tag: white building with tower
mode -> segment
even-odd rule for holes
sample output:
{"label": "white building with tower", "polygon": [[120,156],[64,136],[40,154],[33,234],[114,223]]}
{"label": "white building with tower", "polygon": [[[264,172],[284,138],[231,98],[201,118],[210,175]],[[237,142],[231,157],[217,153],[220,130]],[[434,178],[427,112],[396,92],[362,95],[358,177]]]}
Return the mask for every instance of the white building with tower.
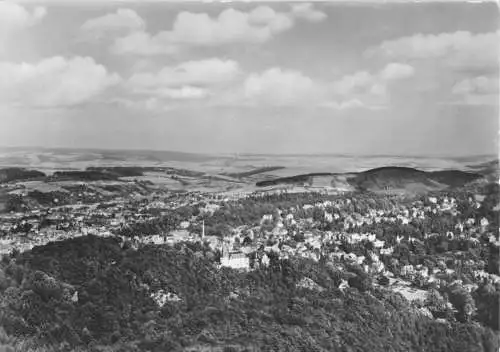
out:
{"label": "white building with tower", "polygon": [[234,251],[230,249],[228,243],[224,243],[222,246],[222,255],[220,260],[221,266],[241,270],[248,270],[250,267],[250,261],[247,255],[240,251]]}

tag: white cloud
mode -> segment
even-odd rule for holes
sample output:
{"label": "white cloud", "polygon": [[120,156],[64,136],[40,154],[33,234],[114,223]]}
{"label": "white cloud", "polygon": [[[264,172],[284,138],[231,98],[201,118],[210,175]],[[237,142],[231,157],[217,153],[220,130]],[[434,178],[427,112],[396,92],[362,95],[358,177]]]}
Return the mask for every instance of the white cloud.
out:
{"label": "white cloud", "polygon": [[163,101],[162,108],[170,100],[206,99],[204,103],[208,106],[285,106],[322,107],[340,110],[355,108],[380,108],[387,104],[388,89],[392,83],[412,76],[415,72],[411,66],[392,62],[375,74],[362,70],[333,82],[312,78],[299,71],[275,67],[259,72],[254,72],[245,76],[236,61],[213,58],[204,60],[183,62],[175,66],[167,66],[156,72],[136,73],[129,78],[126,85],[129,92],[138,97],[144,96],[155,97],[156,102]]}
{"label": "white cloud", "polygon": [[365,105],[360,100],[356,99],[350,99],[352,100],[339,101],[341,102],[336,101],[332,101],[323,103],[319,105],[321,107],[328,108],[336,110],[344,110],[354,108],[365,107]]}
{"label": "white cloud", "polygon": [[380,109],[388,105],[388,99],[395,83],[411,77],[415,74],[414,68],[410,65],[398,63],[390,63],[376,73],[371,73],[367,71],[358,71],[352,74],[347,75],[329,84],[329,90],[333,96],[333,102],[328,102],[325,107],[340,109],[355,107],[363,107],[371,109]]}
{"label": "white cloud", "polygon": [[167,66],[163,68],[158,72],[152,73],[139,73],[135,74],[129,79],[128,84],[137,89],[165,87],[175,87],[188,85],[193,86],[199,86],[212,85],[233,80],[241,71],[237,62],[230,60],[223,60],[214,58],[196,61],[187,61],[175,66]]}
{"label": "white cloud", "polygon": [[52,107],[69,106],[87,102],[102,92],[107,88],[118,83],[120,79],[116,74],[110,74],[105,67],[96,63],[91,57],[76,57],[69,59],[57,56],[43,60],[35,64],[25,63],[16,63],[4,62],[0,63],[0,100],[4,103],[24,107],[30,106],[39,107]]}
{"label": "white cloud", "polygon": [[208,97],[209,93],[207,89],[198,87],[188,86],[183,86],[179,88],[162,88],[158,89],[154,92],[157,97],[178,100],[201,99]]}
{"label": "white cloud", "polygon": [[81,27],[81,30],[86,33],[99,37],[107,33],[126,32],[125,33],[142,30],[145,28],[145,22],[136,12],[130,9],[125,9],[121,8],[116,11],[116,13],[107,14],[103,16],[87,20]]}
{"label": "white cloud", "polygon": [[206,46],[214,46],[238,43],[260,43],[268,41],[278,34],[287,31],[293,27],[297,19],[303,19],[309,21],[316,22],[325,18],[325,14],[316,10],[309,3],[296,6],[291,12],[278,12],[268,6],[258,6],[249,12],[245,12],[229,8],[224,10],[218,16],[213,17],[205,13],[193,13],[185,11],[181,12],[176,16],[171,30],[151,34],[140,28],[125,36],[116,39],[111,51],[117,54],[133,53],[143,55],[170,54],[176,51],[178,47],[183,45]]}
{"label": "white cloud", "polygon": [[10,31],[32,26],[38,23],[46,16],[47,12],[46,8],[40,6],[34,7],[31,12],[21,5],[8,1],[0,1],[0,34],[4,34],[10,32]]}
{"label": "white cloud", "polygon": [[12,44],[9,42],[14,42],[14,33],[23,29],[36,25],[46,16],[47,12],[46,8],[39,6],[35,7],[30,11],[21,5],[8,1],[0,1],[0,54],[8,53],[7,44]]}
{"label": "white cloud", "polygon": [[264,42],[268,40],[274,35],[293,27],[293,21],[285,15],[276,12],[268,7],[261,6],[248,13],[232,9],[227,9],[220,13],[218,17],[213,18],[204,13],[198,13],[182,12],[177,15],[171,31],[162,31],[154,35],[141,31],[132,33],[127,36],[117,39],[112,50],[116,54],[132,53],[144,55],[167,54],[175,52],[178,45],[212,46],[240,42]]}
{"label": "white cloud", "polygon": [[459,105],[480,106],[499,106],[499,94],[491,94],[483,95],[471,94],[469,95],[463,95],[458,99],[448,101],[440,102],[441,105]]}
{"label": "white cloud", "polygon": [[416,70],[411,66],[406,64],[396,63],[390,63],[381,71],[380,76],[382,79],[389,80],[405,79],[413,76]]}
{"label": "white cloud", "polygon": [[[72,3],[84,5],[93,5],[97,3],[101,3],[101,0],[12,0],[13,2],[20,3],[32,3],[36,1],[38,3]],[[307,2],[313,3],[317,2],[323,4],[334,5],[339,4],[345,4],[347,0],[311,0]],[[143,0],[142,3],[178,3],[180,0]],[[355,3],[380,4],[380,0],[350,0],[349,2]],[[209,3],[214,2],[241,2],[248,3],[250,0],[205,0]],[[109,0],[110,3],[137,3],[137,0]],[[388,3],[412,3],[412,0],[384,0]],[[420,3],[430,3],[443,2],[443,0],[419,0]],[[284,0],[268,0],[265,2],[276,3],[282,3]],[[302,3],[304,0],[287,0],[287,2],[297,2]],[[463,0],[446,0],[446,2],[463,2]],[[184,0],[184,2],[194,2],[199,3],[199,0]],[[484,2],[494,2],[494,0],[484,0]]]}
{"label": "white cloud", "polygon": [[372,85],[369,91],[369,94],[375,96],[386,96],[387,94],[387,85],[382,83],[376,83]]}
{"label": "white cloud", "polygon": [[237,62],[230,60],[223,60],[215,58],[196,61],[189,61],[181,63],[175,66],[169,66],[163,67],[159,72],[149,72],[137,73],[131,76],[127,82],[126,87],[128,92],[137,97],[142,97],[146,96],[154,99],[154,104],[150,102],[147,109],[150,110],[154,107],[159,107],[161,111],[166,107],[172,106],[172,100],[182,101],[183,100],[200,100],[208,98],[212,96],[212,91],[217,91],[233,81],[240,75],[240,68]]}
{"label": "white cloud", "polygon": [[499,82],[498,78],[492,78],[484,76],[478,76],[478,77],[466,79],[459,82],[452,88],[452,94],[465,94],[486,95],[491,94],[498,93],[499,89]]}
{"label": "white cloud", "polygon": [[291,70],[283,70],[280,68],[272,68],[260,73],[254,73],[249,75],[244,82],[244,96],[247,101],[260,104],[269,105],[296,105],[311,104],[320,99],[323,92],[313,80],[300,72]]}
{"label": "white cloud", "polygon": [[396,59],[411,60],[442,59],[446,60],[447,65],[457,69],[483,68],[498,67],[499,59],[498,55],[499,45],[499,32],[495,32],[476,34],[471,33],[467,31],[459,31],[451,33],[443,33],[436,35],[429,35],[417,34],[412,36],[399,38],[394,40],[385,41],[378,47],[369,49],[365,52],[367,56],[381,55]]}
{"label": "white cloud", "polygon": [[349,75],[347,75],[336,81],[332,85],[333,92],[338,95],[347,96],[369,94],[382,96],[386,94],[388,84],[392,81],[400,80],[412,77],[415,72],[414,68],[410,65],[398,63],[389,63],[381,70],[375,74],[370,73],[366,71],[359,71]]}
{"label": "white cloud", "polygon": [[110,104],[117,105],[129,109],[137,110],[142,111],[144,110],[152,112],[159,112],[171,110],[173,107],[164,100],[160,99],[156,97],[150,97],[146,99],[141,99],[117,98],[113,99],[109,101]]}
{"label": "white cloud", "polygon": [[300,3],[302,4],[297,4],[292,6],[292,13],[297,17],[306,19],[312,22],[319,22],[325,19],[326,19],[327,15],[324,12],[314,9],[312,3]]}
{"label": "white cloud", "polygon": [[111,47],[111,52],[115,54],[128,54],[147,55],[170,54],[176,53],[179,49],[169,42],[167,33],[163,32],[153,36],[146,32],[142,31],[134,32],[124,37],[117,38]]}
{"label": "white cloud", "polygon": [[[260,73],[250,74],[246,79],[243,86],[243,99],[238,99],[233,96],[231,101],[250,105],[283,106],[319,107],[337,110],[345,110],[355,108],[379,108],[379,105],[375,104],[370,100],[368,104],[357,97],[339,96],[332,91],[331,85],[324,81],[318,80],[314,80],[298,71],[290,70],[284,70],[280,68],[272,68]],[[363,73],[354,76],[357,83],[372,80],[371,75]]]}
{"label": "white cloud", "polygon": [[340,110],[356,108],[373,109],[380,109],[387,105],[387,89],[390,82],[408,77],[411,69],[404,65],[390,64],[375,74],[363,71],[344,77],[340,81],[332,82],[312,78],[299,71],[275,67],[243,76],[238,64],[232,60],[213,59],[185,62],[175,66],[167,66],[158,72],[140,73],[133,75],[127,82],[128,91],[139,100],[129,104],[150,110],[154,107],[160,110],[180,104],[182,100],[198,100],[205,106],[294,106],[312,108],[319,107]]}
{"label": "white cloud", "polygon": [[275,12],[272,8],[265,6],[260,6],[248,13],[232,9],[227,9],[220,13],[217,18],[212,18],[206,14],[200,13],[181,12],[177,17],[174,23],[170,38],[172,42],[200,45],[212,45],[225,44],[237,42],[263,42],[268,40],[274,35],[284,31],[292,27],[294,22],[284,14]]}
{"label": "white cloud", "polygon": [[371,86],[375,84],[376,77],[370,73],[366,71],[358,71],[353,74],[347,75],[341,78],[340,80],[333,82],[332,86],[334,94],[345,95],[349,95],[363,93],[367,91]]}
{"label": "white cloud", "polygon": [[482,105],[499,105],[499,81],[498,77],[493,77],[479,76],[477,77],[465,79],[455,84],[452,88],[452,93],[457,99],[450,102],[453,104]]}
{"label": "white cloud", "polygon": [[282,69],[278,67],[271,68],[259,73],[249,74],[244,81],[241,88],[236,88],[222,92],[221,97],[216,97],[217,104],[226,105],[296,106],[307,107],[320,107],[341,110],[356,108],[379,109],[387,105],[387,93],[392,82],[413,76],[413,68],[407,65],[391,63],[375,74],[365,71],[361,71],[343,77],[337,81],[329,82],[324,80],[311,78],[299,71]]}

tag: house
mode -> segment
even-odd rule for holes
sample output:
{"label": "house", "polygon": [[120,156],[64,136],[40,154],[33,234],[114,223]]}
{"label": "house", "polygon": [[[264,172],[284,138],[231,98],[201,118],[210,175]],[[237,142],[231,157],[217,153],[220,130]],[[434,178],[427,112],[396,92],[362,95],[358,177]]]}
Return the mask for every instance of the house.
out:
{"label": "house", "polygon": [[394,247],[391,247],[387,248],[381,248],[380,250],[380,254],[383,255],[390,255],[392,254],[394,249],[392,248]]}
{"label": "house", "polygon": [[376,240],[373,242],[373,246],[376,248],[383,248],[385,243],[385,241],[380,240]]}
{"label": "house", "polygon": [[324,213],[324,218],[326,222],[331,223],[332,223],[334,219],[332,214],[331,214],[327,212]]}
{"label": "house", "polygon": [[385,265],[381,262],[375,262],[372,264],[372,268],[375,272],[380,273],[384,272],[385,270]]}
{"label": "house", "polygon": [[240,251],[230,251],[226,243],[222,248],[222,256],[220,260],[221,266],[226,267],[230,267],[236,269],[248,270],[250,266],[250,261],[247,255]]}
{"label": "house", "polygon": [[269,265],[270,261],[270,260],[267,254],[263,253],[265,254],[263,255],[261,260],[261,264],[266,267]]}
{"label": "house", "polygon": [[485,218],[484,217],[480,220],[480,224],[482,228],[484,228],[488,226],[489,225],[489,221]]}
{"label": "house", "polygon": [[347,288],[349,287],[349,285],[347,281],[348,280],[342,279],[340,284],[338,288],[342,291]]}
{"label": "house", "polygon": [[181,300],[176,294],[168,292],[166,292],[163,290],[159,290],[159,291],[151,293],[150,296],[156,302],[158,306],[163,307],[168,301],[177,302]]}

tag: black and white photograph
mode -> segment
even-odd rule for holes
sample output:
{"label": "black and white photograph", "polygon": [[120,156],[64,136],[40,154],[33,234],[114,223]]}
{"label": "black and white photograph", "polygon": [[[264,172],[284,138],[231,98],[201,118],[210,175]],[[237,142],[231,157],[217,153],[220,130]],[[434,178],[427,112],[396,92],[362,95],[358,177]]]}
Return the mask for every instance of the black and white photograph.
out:
{"label": "black and white photograph", "polygon": [[219,0],[0,0],[0,352],[500,352],[500,187],[499,144],[500,4],[494,1],[372,0],[281,1]]}

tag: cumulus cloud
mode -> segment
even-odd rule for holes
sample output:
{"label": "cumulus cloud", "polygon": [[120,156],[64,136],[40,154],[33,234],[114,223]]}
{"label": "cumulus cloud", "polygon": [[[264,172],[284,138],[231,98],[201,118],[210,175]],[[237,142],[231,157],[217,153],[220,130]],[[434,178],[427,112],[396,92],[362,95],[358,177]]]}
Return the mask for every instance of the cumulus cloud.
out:
{"label": "cumulus cloud", "polygon": [[24,7],[16,3],[8,1],[0,1],[0,34],[9,32],[13,30],[20,29],[35,25],[41,21],[46,16],[47,12],[45,7],[38,6],[29,11]]}
{"label": "cumulus cloud", "polygon": [[[44,3],[55,3],[60,2],[69,3],[88,4],[92,4],[99,3],[101,0],[37,0],[37,2]],[[320,2],[326,4],[336,5],[339,3],[344,4],[347,2],[344,0],[315,0],[311,2]],[[144,2],[151,3],[178,3],[178,0],[144,0]],[[351,0],[351,2],[356,3],[373,3],[378,4],[381,2],[378,0]],[[123,3],[136,3],[138,0],[110,0],[110,2]],[[409,0],[385,0],[385,2],[392,3],[407,3]],[[419,2],[426,3],[430,3],[441,2],[444,0],[419,0]],[[20,3],[29,3],[33,2],[33,0],[11,0]],[[283,0],[269,0],[265,2],[273,3],[274,2],[283,2]],[[248,0],[231,0],[231,2],[248,2]],[[447,0],[447,2],[463,2],[463,0]],[[187,2],[199,2],[199,0],[184,0]],[[295,2],[299,2],[302,0],[289,0]],[[218,2],[217,0],[206,0],[209,2],[213,1]],[[230,0],[220,0],[220,2],[225,2]],[[489,1],[493,3],[493,0]]]}
{"label": "cumulus cloud", "polygon": [[152,112],[165,112],[174,108],[164,100],[156,97],[151,97],[144,99],[138,99],[122,98],[118,97],[120,98],[115,98],[109,101],[109,103],[118,106],[123,107],[127,109],[131,109],[141,111],[145,110]]}
{"label": "cumulus cloud", "polygon": [[476,94],[481,95],[498,93],[499,89],[499,83],[498,78],[494,78],[483,76],[478,76],[478,77],[466,79],[459,82],[452,88],[452,94]]}
{"label": "cumulus cloud", "polygon": [[268,40],[274,35],[290,28],[293,24],[290,18],[283,14],[275,12],[272,8],[265,6],[260,6],[248,13],[243,12],[230,8],[225,10],[220,13],[218,17],[213,18],[204,13],[197,13],[183,12],[179,13],[174,22],[172,31],[168,32],[167,38],[173,43],[182,43],[206,46],[233,43],[236,42],[263,42]]}
{"label": "cumulus cloud", "polygon": [[334,82],[310,77],[299,71],[274,66],[261,72],[255,72],[244,75],[237,62],[215,58],[210,59],[184,62],[174,66],[167,66],[156,72],[143,72],[132,75],[128,80],[126,86],[129,92],[138,97],[155,97],[157,103],[163,100],[162,110],[166,100],[198,100],[205,99],[206,106],[282,106],[321,107],[342,110],[354,108],[380,108],[386,104],[387,92],[391,83],[411,77],[415,72],[410,65],[395,63],[389,64],[376,73],[361,71],[343,77]]}
{"label": "cumulus cloud", "polygon": [[133,53],[145,55],[164,54],[173,53],[178,45],[189,45],[210,46],[242,42],[263,42],[268,40],[274,35],[292,27],[293,23],[288,16],[276,12],[269,7],[261,6],[248,13],[232,9],[227,9],[220,13],[215,19],[204,13],[181,12],[177,16],[170,31],[162,31],[154,35],[143,31],[132,33],[127,36],[117,39],[113,47],[113,52],[120,54],[127,53]]}
{"label": "cumulus cloud", "polygon": [[[212,96],[212,90],[219,90],[237,78],[241,73],[240,68],[237,62],[230,60],[224,60],[215,58],[201,60],[184,62],[174,66],[169,66],[163,67],[159,72],[148,72],[136,73],[129,78],[126,84],[127,91],[141,101],[146,95],[148,102],[147,109],[151,110],[156,107],[163,111],[166,107],[172,106],[172,101],[195,100],[202,100]],[[143,100],[138,106],[145,106]]]}
{"label": "cumulus cloud", "polygon": [[346,75],[328,85],[332,96],[333,102],[328,102],[325,107],[340,109],[355,107],[362,107],[373,109],[380,109],[388,104],[388,97],[393,85],[401,81],[412,77],[415,73],[414,68],[410,65],[398,63],[390,63],[374,74],[367,71],[359,71],[352,74]]}
{"label": "cumulus cloud", "polygon": [[412,77],[415,73],[414,68],[410,65],[398,63],[390,63],[377,73],[373,74],[366,71],[359,71],[349,75],[344,76],[332,84],[333,92],[338,95],[361,95],[365,94],[378,95],[384,95],[387,91],[387,85],[392,81],[400,80]]}
{"label": "cumulus cloud", "polygon": [[372,74],[366,71],[358,71],[353,74],[347,75],[336,81],[332,83],[334,93],[341,95],[347,95],[365,93],[371,86],[375,84],[376,77]]}
{"label": "cumulus cloud", "polygon": [[320,104],[320,107],[333,109],[336,110],[344,110],[354,108],[365,107],[364,103],[357,99],[349,99],[351,100],[339,101],[331,101]]}
{"label": "cumulus cloud", "polygon": [[456,69],[464,69],[494,67],[498,67],[498,56],[500,32],[494,32],[474,34],[467,31],[459,31],[451,33],[443,33],[436,35],[431,35],[417,34],[415,35],[382,42],[380,46],[368,49],[365,55],[370,56],[381,55],[392,58],[410,60],[445,59],[447,65],[451,66]]}
{"label": "cumulus cloud", "polygon": [[163,68],[158,72],[152,73],[138,73],[133,75],[128,81],[129,86],[136,90],[155,89],[166,87],[195,86],[209,86],[233,80],[241,71],[237,62],[230,60],[223,60],[214,58],[196,61],[189,61],[181,63],[175,66],[167,66]]}
{"label": "cumulus cloud", "polygon": [[341,110],[356,108],[380,109],[387,104],[386,98],[388,89],[392,83],[412,76],[414,72],[411,66],[397,63],[391,63],[375,74],[365,71],[359,71],[332,82],[320,79],[314,79],[299,71],[274,67],[261,72],[249,74],[242,83],[242,88],[225,91],[223,97],[217,101],[222,104],[237,105],[320,107]]}
{"label": "cumulus cloud", "polygon": [[169,42],[168,33],[162,32],[154,36],[153,36],[146,32],[142,31],[137,32],[134,32],[124,37],[117,38],[111,47],[111,52],[115,54],[128,54],[147,55],[170,54],[175,54],[178,50],[178,47]]}
{"label": "cumulus cloud", "polygon": [[477,76],[477,77],[464,79],[457,83],[452,88],[452,94],[457,98],[451,102],[456,104],[461,103],[471,105],[498,105],[499,101],[499,81],[498,77]]}
{"label": "cumulus cloud", "polygon": [[244,96],[247,101],[268,105],[300,105],[306,103],[312,104],[319,99],[322,92],[312,79],[298,71],[290,70],[283,70],[280,68],[272,68],[260,73],[254,73],[249,75],[244,82]]}
{"label": "cumulus cloud", "polygon": [[118,33],[123,32],[127,33],[142,30],[145,28],[145,22],[136,12],[130,9],[125,9],[121,8],[114,13],[87,20],[81,27],[81,29],[84,33],[99,37],[109,33]]}
{"label": "cumulus cloud", "polygon": [[292,6],[292,12],[296,17],[301,18],[307,19],[308,21],[315,22],[319,22],[325,19],[326,19],[327,15],[324,12],[314,9],[312,3],[304,3],[300,4],[296,4]]}
{"label": "cumulus cloud", "polygon": [[161,88],[156,90],[155,93],[158,97],[177,100],[198,99],[202,99],[208,97],[209,93],[207,89],[198,87],[188,86],[183,86],[178,88]]}
{"label": "cumulus cloud", "polygon": [[416,70],[411,66],[406,64],[396,63],[390,63],[381,71],[380,76],[382,79],[389,80],[405,79],[413,76]]}
{"label": "cumulus cloud", "polygon": [[0,99],[3,103],[21,106],[44,107],[44,108],[53,107],[70,106],[86,102],[103,92],[107,88],[118,83],[120,79],[118,75],[109,73],[105,67],[95,62],[93,58],[87,57],[75,57],[69,59],[57,56],[43,60],[35,64],[0,62]]}
{"label": "cumulus cloud", "polygon": [[[243,104],[254,104],[272,106],[297,106],[314,108],[317,107],[338,110],[346,110],[356,108],[380,108],[380,106],[370,101],[366,102],[352,95],[337,95],[329,82],[313,79],[298,71],[290,70],[286,70],[279,68],[272,68],[260,73],[254,73],[249,75],[244,82],[243,97]],[[344,84],[354,87],[363,84],[372,80],[373,76],[368,73],[363,72],[353,75],[354,80]],[[241,101],[235,98],[233,96],[233,101]]]}
{"label": "cumulus cloud", "polygon": [[46,8],[41,6],[34,7],[30,10],[19,4],[8,1],[0,1],[0,54],[7,52],[7,43],[13,41],[14,35],[17,31],[36,25],[46,16],[47,12]]}
{"label": "cumulus cloud", "polygon": [[[315,10],[311,4],[296,5],[290,12],[279,12],[268,6],[259,6],[248,12],[241,11],[230,8],[224,10],[219,15],[214,17],[204,13],[193,13],[185,11],[181,12],[176,16],[171,30],[161,31],[155,34],[151,34],[141,27],[127,35],[117,38],[112,48],[113,53],[122,54],[130,53],[144,55],[170,54],[176,51],[178,47],[183,45],[200,46],[214,46],[238,43],[260,43],[268,41],[278,34],[286,31],[293,27],[297,19],[302,19],[307,21],[316,22],[323,20],[326,16],[323,12]],[[123,19],[118,21],[115,14],[113,20],[122,23]],[[129,24],[131,17],[130,13],[126,20]],[[97,23],[104,22],[101,17]],[[133,23],[139,23],[135,17]],[[106,22],[110,21],[108,16]]]}

